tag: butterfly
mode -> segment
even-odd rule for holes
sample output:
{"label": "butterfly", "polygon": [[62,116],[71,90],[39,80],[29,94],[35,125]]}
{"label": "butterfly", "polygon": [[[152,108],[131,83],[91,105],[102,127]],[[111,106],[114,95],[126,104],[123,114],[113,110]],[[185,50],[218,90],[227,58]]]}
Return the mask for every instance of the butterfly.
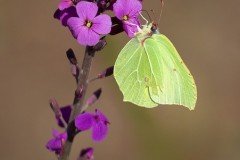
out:
{"label": "butterfly", "polygon": [[114,66],[114,76],[120,89],[123,94],[124,100],[143,107],[150,108],[156,107],[160,104],[179,105],[185,106],[191,110],[195,108],[197,97],[197,88],[194,79],[186,65],[185,65],[178,52],[170,40],[164,35],[159,33],[158,30],[157,25],[153,23],[149,23],[140,28],[138,26],[138,31],[135,35],[124,47],[120,52]]}

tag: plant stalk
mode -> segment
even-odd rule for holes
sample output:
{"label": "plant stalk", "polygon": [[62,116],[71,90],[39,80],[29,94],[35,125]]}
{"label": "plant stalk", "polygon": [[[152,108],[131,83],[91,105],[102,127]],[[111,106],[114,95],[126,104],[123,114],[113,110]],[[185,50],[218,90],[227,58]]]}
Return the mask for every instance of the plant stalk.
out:
{"label": "plant stalk", "polygon": [[72,111],[70,116],[69,123],[67,128],[68,138],[64,145],[63,149],[58,159],[61,160],[68,160],[69,158],[70,153],[73,140],[77,132],[74,124],[74,120],[76,116],[80,113],[81,113],[83,105],[85,94],[87,90],[88,85],[87,81],[88,81],[89,74],[91,69],[92,62],[96,51],[93,47],[87,46],[85,50],[85,53],[82,65],[82,67],[77,79],[77,88],[75,94]]}

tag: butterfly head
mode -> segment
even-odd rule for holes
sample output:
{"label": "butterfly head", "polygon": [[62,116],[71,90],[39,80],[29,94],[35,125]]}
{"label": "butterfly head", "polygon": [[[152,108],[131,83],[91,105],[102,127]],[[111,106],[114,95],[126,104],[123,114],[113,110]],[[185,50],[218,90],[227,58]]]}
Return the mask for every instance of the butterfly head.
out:
{"label": "butterfly head", "polygon": [[146,39],[152,37],[153,34],[160,34],[160,32],[159,32],[157,23],[153,22],[151,23],[147,23],[149,24],[142,25],[142,28],[138,27],[138,32],[135,33],[135,37],[139,40],[139,42],[143,43]]}
{"label": "butterfly head", "polygon": [[158,24],[154,22],[151,23],[151,28],[152,34],[160,34],[158,27]]}

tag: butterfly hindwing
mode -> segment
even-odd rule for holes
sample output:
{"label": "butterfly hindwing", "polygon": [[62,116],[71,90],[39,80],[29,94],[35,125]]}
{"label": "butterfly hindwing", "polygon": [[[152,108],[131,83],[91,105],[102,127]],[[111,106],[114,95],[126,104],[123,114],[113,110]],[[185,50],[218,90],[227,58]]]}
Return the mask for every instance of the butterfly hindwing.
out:
{"label": "butterfly hindwing", "polygon": [[155,56],[154,57],[158,60],[152,61],[155,69],[153,72],[157,77],[157,87],[152,85],[149,89],[150,96],[155,103],[162,104],[172,104],[181,105],[185,106],[191,110],[194,109],[197,97],[197,92],[195,83],[193,78],[190,72],[182,60],[180,56],[175,48],[169,39],[165,36],[161,34],[153,34],[151,38],[146,39],[144,43],[145,52],[151,57]]}

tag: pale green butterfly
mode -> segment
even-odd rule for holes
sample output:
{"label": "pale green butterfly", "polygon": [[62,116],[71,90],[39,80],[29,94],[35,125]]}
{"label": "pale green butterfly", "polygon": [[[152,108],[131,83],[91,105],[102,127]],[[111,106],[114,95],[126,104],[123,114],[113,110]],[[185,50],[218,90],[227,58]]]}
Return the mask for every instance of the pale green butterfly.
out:
{"label": "pale green butterfly", "polygon": [[135,37],[130,40],[120,52],[114,66],[114,76],[124,97],[124,101],[128,101],[142,107],[151,108],[159,105],[160,104],[169,104],[182,105],[192,110],[195,108],[197,97],[197,89],[193,77],[181,58],[174,46],[168,38],[158,32],[156,25],[152,23],[144,25],[142,29],[138,27],[138,31],[135,35]]}

